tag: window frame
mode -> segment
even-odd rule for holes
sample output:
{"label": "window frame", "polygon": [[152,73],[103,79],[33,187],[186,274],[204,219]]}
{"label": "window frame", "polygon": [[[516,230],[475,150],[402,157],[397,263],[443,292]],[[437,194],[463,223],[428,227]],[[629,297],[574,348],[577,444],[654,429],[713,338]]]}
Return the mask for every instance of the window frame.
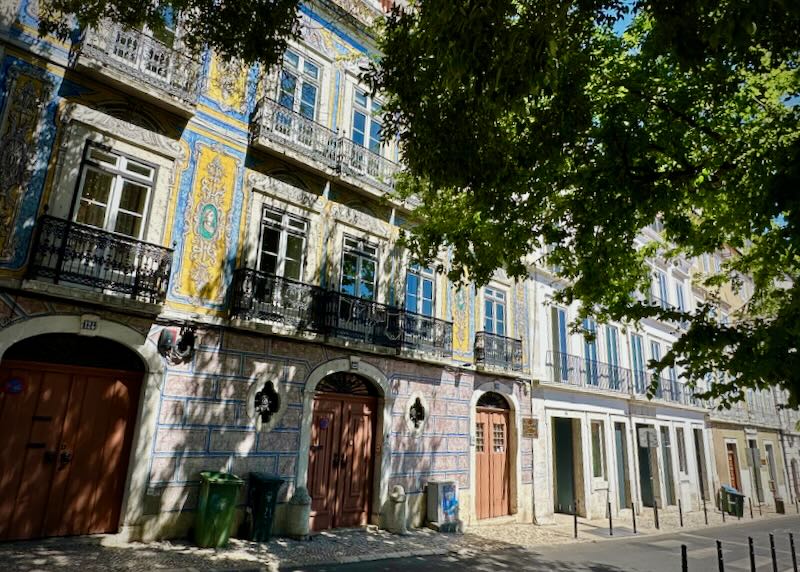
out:
{"label": "window frame", "polygon": [[[301,50],[288,47],[281,60],[281,65],[278,70],[276,92],[276,101],[284,107],[312,121],[317,122],[320,109],[323,68],[314,58],[310,57]],[[303,89],[307,81],[315,90],[313,113],[311,117],[303,113],[302,109],[303,101]],[[291,108],[282,102],[284,90],[284,73],[294,76],[295,83],[293,95]],[[306,71],[307,64],[315,67],[317,71],[316,77],[309,75]],[[296,55],[298,61],[296,65],[287,62],[286,54]]]}
{"label": "window frame", "polygon": [[[145,236],[150,216],[150,211],[158,179],[158,166],[150,162],[119,151],[109,146],[88,140],[85,146],[79,169],[78,182],[73,202],[71,221],[131,239],[143,241]],[[103,204],[104,212],[103,226],[99,226],[78,220],[85,187],[87,173],[91,171],[112,176],[112,184],[108,196],[108,202],[94,204]],[[123,186],[126,181],[148,189],[141,213],[141,220],[138,236],[129,235],[115,230],[120,210]],[[130,163],[140,165],[150,170],[150,178],[125,169]],[[93,151],[117,158],[113,166],[93,157]],[[122,209],[122,213],[138,216],[134,211]]]}
{"label": "window frame", "polygon": [[[342,241],[341,264],[339,275],[339,293],[360,299],[374,302],[378,302],[380,267],[380,245],[365,238],[343,233]],[[364,298],[359,295],[361,288],[361,283],[362,265],[364,260],[372,260],[374,263],[374,275],[373,294],[372,298]],[[343,290],[344,284],[344,271],[345,267],[344,260],[348,254],[357,256],[357,265],[354,284],[354,294],[349,294]],[[350,240],[353,244],[347,245]]]}
{"label": "window frame", "polygon": [[[631,351],[631,369],[633,373],[634,388],[636,392],[643,393],[646,388],[646,367],[644,349],[644,336],[637,333],[631,333],[630,337]],[[639,363],[637,369],[637,356]]]}
{"label": "window frame", "polygon": [[[508,328],[507,295],[507,291],[493,286],[485,286],[483,289],[483,320],[484,332],[504,337],[507,337]],[[503,332],[497,332],[497,314],[496,310],[498,306],[503,308],[503,318],[501,322],[503,327]],[[487,316],[487,303],[490,303],[493,309],[491,317]],[[491,320],[492,326],[491,330],[488,326],[487,320]]]}
{"label": "window frame", "polygon": [[[350,138],[354,143],[379,156],[383,157],[387,147],[382,138],[383,129],[384,125],[380,118],[376,117],[382,108],[382,103],[371,95],[368,90],[362,88],[358,85],[353,85],[350,133]],[[364,118],[364,128],[361,134],[364,142],[360,143],[356,140],[356,113],[361,114]],[[378,132],[377,147],[373,148],[373,142],[372,133],[373,123],[379,126]],[[363,95],[366,103],[362,105],[358,100],[359,94]]]}
{"label": "window frame", "polygon": [[[305,274],[307,258],[307,252],[310,224],[310,220],[284,210],[280,210],[264,203],[259,223],[259,236],[256,257],[256,270],[271,274],[262,268],[262,262],[264,251],[263,247],[265,231],[269,228],[278,230],[279,234],[278,252],[276,254],[276,262],[274,275],[285,279],[303,282]],[[302,237],[302,244],[299,274],[298,278],[286,278],[285,272],[286,256],[289,235]],[[281,218],[280,224],[268,224],[266,213],[271,213]],[[290,219],[304,224],[303,232],[289,224]]]}
{"label": "window frame", "polygon": [[683,427],[676,427],[676,440],[678,460],[678,466],[679,474],[688,475],[688,460],[686,448],[685,431]]}
{"label": "window frame", "polygon": [[[592,419],[590,422],[590,434],[592,457],[592,478],[604,481],[608,480],[607,464],[606,460],[607,456],[605,438],[605,425],[603,420]],[[597,443],[597,450],[594,448]],[[600,474],[597,474],[599,468]],[[594,431],[597,427],[598,431]]]}
{"label": "window frame", "polygon": [[[425,267],[415,264],[411,264],[406,271],[405,290],[404,309],[413,313],[433,318],[436,314],[436,270],[430,267]],[[409,308],[408,304],[409,300],[409,276],[416,276],[418,281],[417,284],[417,291],[413,294],[416,301],[414,309]],[[426,281],[431,283],[431,294],[430,303],[431,313],[427,315],[424,311],[424,304],[427,299],[424,296],[424,285]]]}

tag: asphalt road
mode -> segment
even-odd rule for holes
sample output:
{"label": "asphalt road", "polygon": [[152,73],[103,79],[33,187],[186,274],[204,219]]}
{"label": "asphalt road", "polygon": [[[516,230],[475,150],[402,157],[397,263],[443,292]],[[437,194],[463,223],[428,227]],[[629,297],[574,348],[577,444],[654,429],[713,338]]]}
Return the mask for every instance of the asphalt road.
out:
{"label": "asphalt road", "polygon": [[453,554],[356,563],[290,568],[297,571],[318,572],[346,571],[351,572],[406,572],[410,570],[451,571],[471,570],[493,572],[530,570],[556,572],[681,572],[681,544],[687,545],[688,570],[692,572],[718,572],[716,540],[722,540],[724,570],[730,572],[749,571],[748,536],[754,539],[756,571],[761,572],[773,572],[768,534],[774,533],[778,572],[793,571],[788,533],[794,533],[796,545],[800,551],[800,517],[790,516],[764,521],[750,522],[746,521],[722,527],[699,529],[688,532],[641,537],[627,536],[597,541],[524,549],[516,547],[488,553],[468,554]]}

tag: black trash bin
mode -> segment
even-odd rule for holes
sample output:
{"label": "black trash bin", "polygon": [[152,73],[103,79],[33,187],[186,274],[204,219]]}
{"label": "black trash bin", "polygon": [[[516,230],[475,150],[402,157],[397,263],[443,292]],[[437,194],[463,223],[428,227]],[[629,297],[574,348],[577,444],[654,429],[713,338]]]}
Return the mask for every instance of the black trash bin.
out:
{"label": "black trash bin", "polygon": [[271,538],[278,493],[285,480],[273,475],[262,473],[250,473],[248,495],[253,521],[250,540],[262,542],[267,541]]}

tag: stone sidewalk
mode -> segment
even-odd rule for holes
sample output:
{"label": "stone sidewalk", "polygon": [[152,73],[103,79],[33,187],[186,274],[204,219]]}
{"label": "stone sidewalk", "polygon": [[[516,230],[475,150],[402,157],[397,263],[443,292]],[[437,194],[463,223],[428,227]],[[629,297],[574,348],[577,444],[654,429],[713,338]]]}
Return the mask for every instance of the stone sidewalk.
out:
{"label": "stone sidewalk", "polygon": [[[98,571],[143,572],[245,571],[260,572],[324,563],[340,563],[450,553],[465,554],[575,542],[594,542],[608,540],[608,520],[586,521],[580,518],[577,539],[573,538],[573,520],[567,515],[557,515],[552,524],[540,525],[501,522],[471,526],[465,534],[439,534],[427,529],[415,529],[405,536],[397,536],[372,527],[339,530],[317,534],[311,541],[302,542],[279,538],[267,543],[256,543],[233,538],[228,548],[218,550],[197,548],[187,541],[164,541],[145,544],[121,542],[115,535],[105,535],[0,543],[0,569],[4,572],[94,572]],[[637,516],[638,534],[647,535],[679,530],[677,510],[660,512],[661,530],[655,530],[651,509]],[[629,510],[626,514],[614,520],[615,538],[633,535]],[[684,530],[706,526],[702,511],[684,515]],[[709,526],[722,525],[721,513],[709,509]],[[776,517],[772,512],[759,516],[756,509],[755,520]],[[726,524],[736,524],[737,518],[726,517]],[[750,520],[747,510],[745,520]]]}

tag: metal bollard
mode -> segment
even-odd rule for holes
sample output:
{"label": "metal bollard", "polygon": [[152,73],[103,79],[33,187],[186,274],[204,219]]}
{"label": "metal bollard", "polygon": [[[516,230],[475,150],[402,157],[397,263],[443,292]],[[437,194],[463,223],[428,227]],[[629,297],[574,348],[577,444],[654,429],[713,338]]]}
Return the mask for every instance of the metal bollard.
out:
{"label": "metal bollard", "polygon": [[631,506],[632,513],[633,534],[637,534],[636,515],[636,507],[635,503],[632,503],[632,508]]}
{"label": "metal bollard", "polygon": [[770,541],[770,549],[771,553],[772,565],[773,572],[778,572],[778,569],[776,556],[776,552],[774,540],[774,536],[771,532],[769,535]]}
{"label": "metal bollard", "polygon": [[755,561],[754,548],[753,541],[752,537],[748,537],[749,556],[750,568],[750,572],[757,572]]}
{"label": "metal bollard", "polygon": [[654,506],[653,504],[654,512],[654,522],[656,530],[660,529],[658,513],[658,508],[657,504],[658,504],[656,499],[654,499]]}
{"label": "metal bollard", "polygon": [[688,572],[688,565],[687,548],[684,543],[681,547],[681,568],[682,572]]}
{"label": "metal bollard", "polygon": [[751,520],[754,518],[753,514],[753,510],[752,501],[751,497],[748,497],[749,508],[750,512]]}
{"label": "metal bollard", "polygon": [[609,528],[609,535],[613,537],[613,527],[611,503],[608,500],[607,504],[608,508]]}
{"label": "metal bollard", "polygon": [[724,562],[722,548],[722,544],[720,540],[716,541],[717,552],[718,564],[718,568],[719,572],[724,572]]}
{"label": "metal bollard", "polygon": [[724,510],[722,493],[720,492],[718,497],[719,501],[719,505],[722,517],[722,522],[725,523],[725,519],[726,519]]}
{"label": "metal bollard", "polygon": [[795,502],[797,513],[800,514],[800,498],[796,499],[795,498]]}
{"label": "metal bollard", "polygon": [[682,506],[681,499],[678,499],[679,520],[680,527],[683,527],[683,521]]}
{"label": "metal bollard", "polygon": [[577,500],[573,505],[573,510],[574,532],[574,538],[578,539],[578,530],[577,509]]}
{"label": "metal bollard", "polygon": [[793,571],[798,572],[796,553],[795,548],[793,534],[789,532],[790,547],[792,559]]}
{"label": "metal bollard", "polygon": [[704,514],[705,524],[708,525],[708,515],[707,510],[706,501],[707,500],[703,499],[703,510]]}
{"label": "metal bollard", "polygon": [[758,504],[759,514],[761,518],[763,516],[761,502],[759,502]]}

